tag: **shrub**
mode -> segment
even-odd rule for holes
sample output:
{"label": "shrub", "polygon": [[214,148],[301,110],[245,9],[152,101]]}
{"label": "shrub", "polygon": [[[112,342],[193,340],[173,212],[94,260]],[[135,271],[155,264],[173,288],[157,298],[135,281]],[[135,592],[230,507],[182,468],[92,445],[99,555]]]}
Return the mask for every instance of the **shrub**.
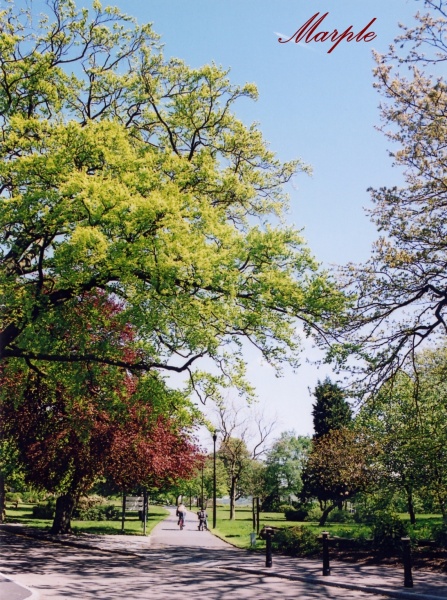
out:
{"label": "shrub", "polygon": [[73,514],[73,518],[83,521],[95,521],[118,520],[121,518],[121,510],[113,505],[99,505],[86,508],[82,508],[78,507],[74,510]]}
{"label": "shrub", "polygon": [[278,506],[277,511],[273,511],[276,512],[281,512],[285,514],[285,511],[290,510],[295,510],[295,508],[293,505],[287,504],[282,504]]}
{"label": "shrub", "polygon": [[39,503],[37,502],[42,502],[45,498],[45,494],[46,493],[33,490],[31,490],[22,493],[22,499],[24,503],[35,504]]}
{"label": "shrub", "polygon": [[302,557],[314,555],[318,553],[320,547],[318,538],[308,527],[296,526],[295,527],[285,528],[276,531],[272,540],[272,547],[278,551],[291,556],[298,556]]}
{"label": "shrub", "polygon": [[432,539],[436,542],[437,545],[443,548],[447,548],[447,524],[445,522],[441,524],[437,524],[432,527],[431,535]]}
{"label": "shrub", "polygon": [[401,551],[402,547],[401,538],[408,535],[409,528],[407,523],[403,521],[396,515],[385,512],[376,513],[372,521],[371,528],[373,547],[382,554],[394,554]]}
{"label": "shrub", "polygon": [[354,521],[354,516],[349,511],[337,509],[330,512],[327,518],[327,522],[340,523],[349,523]]}
{"label": "shrub", "polygon": [[297,521],[301,522],[305,520],[307,516],[308,512],[305,508],[299,509],[295,509],[291,508],[293,509],[288,509],[284,511],[284,513],[286,520],[291,521]]}
{"label": "shrub", "polygon": [[316,505],[312,505],[310,509],[309,508],[308,513],[305,519],[307,521],[319,521],[321,517],[322,513],[321,509]]}
{"label": "shrub", "polygon": [[6,492],[5,497],[5,498],[7,502],[16,503],[21,503],[22,501],[22,499],[21,494],[14,492]]}
{"label": "shrub", "polygon": [[77,509],[82,510],[86,510],[95,507],[99,505],[105,505],[107,500],[103,497],[98,495],[90,495],[88,496],[83,496],[78,500],[77,505]]}
{"label": "shrub", "polygon": [[32,517],[40,519],[53,519],[55,510],[55,500],[49,500],[45,503],[41,502],[36,505],[32,507]]}
{"label": "shrub", "polygon": [[353,517],[354,521],[358,523],[365,524],[371,524],[374,520],[376,512],[375,510],[371,509],[371,507],[356,507],[356,511]]}

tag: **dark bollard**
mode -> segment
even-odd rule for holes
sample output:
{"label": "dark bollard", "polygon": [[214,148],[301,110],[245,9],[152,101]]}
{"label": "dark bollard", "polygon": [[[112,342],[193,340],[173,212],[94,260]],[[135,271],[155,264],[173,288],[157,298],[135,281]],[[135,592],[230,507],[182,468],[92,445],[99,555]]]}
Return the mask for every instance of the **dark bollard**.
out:
{"label": "dark bollard", "polygon": [[401,539],[403,547],[403,553],[404,575],[404,587],[411,588],[413,587],[412,569],[411,558],[411,553],[410,538],[406,537]]}
{"label": "dark bollard", "polygon": [[265,527],[265,525],[260,533],[261,539],[266,539],[266,560],[265,567],[272,567],[272,545],[273,529],[270,527]]}
{"label": "dark bollard", "polygon": [[272,532],[267,532],[266,537],[266,567],[272,567]]}
{"label": "dark bollard", "polygon": [[322,532],[322,536],[323,558],[323,568],[322,575],[325,576],[329,576],[330,574],[329,550],[328,538],[329,534],[328,532]]}

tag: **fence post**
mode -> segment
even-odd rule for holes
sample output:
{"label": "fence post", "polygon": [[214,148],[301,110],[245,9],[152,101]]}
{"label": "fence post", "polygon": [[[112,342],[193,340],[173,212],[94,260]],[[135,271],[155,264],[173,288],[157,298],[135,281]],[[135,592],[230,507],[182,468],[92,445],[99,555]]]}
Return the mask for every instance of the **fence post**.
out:
{"label": "fence post", "polygon": [[403,553],[404,575],[404,587],[411,588],[413,587],[412,569],[411,560],[411,553],[410,538],[408,537],[401,538],[403,549]]}
{"label": "fence post", "polygon": [[330,574],[329,548],[328,539],[329,533],[327,532],[322,532],[322,538],[323,560],[323,566],[322,575],[325,576],[329,576]]}

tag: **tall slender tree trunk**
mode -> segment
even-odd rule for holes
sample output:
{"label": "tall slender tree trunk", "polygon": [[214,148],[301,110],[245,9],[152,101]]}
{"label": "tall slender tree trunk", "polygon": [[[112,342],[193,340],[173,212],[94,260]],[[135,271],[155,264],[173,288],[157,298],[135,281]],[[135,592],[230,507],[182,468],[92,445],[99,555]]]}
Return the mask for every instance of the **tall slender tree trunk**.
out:
{"label": "tall slender tree trunk", "polygon": [[71,527],[71,517],[76,504],[76,499],[71,493],[67,493],[58,497],[56,503],[56,509],[52,527],[50,532],[53,534],[68,534],[72,532]]}
{"label": "tall slender tree trunk", "polygon": [[0,472],[0,523],[4,523],[6,516],[6,492],[5,479],[4,475]]}
{"label": "tall slender tree trunk", "polygon": [[441,494],[437,493],[438,502],[443,519],[443,521],[447,522],[447,518],[446,501],[445,497]]}
{"label": "tall slender tree trunk", "polygon": [[231,481],[230,492],[230,520],[234,520],[235,518],[235,506],[236,486],[236,479],[232,477]]}
{"label": "tall slender tree trunk", "polygon": [[410,517],[410,521],[412,525],[416,525],[416,518],[414,504],[412,489],[411,488],[407,488],[406,487],[408,512]]}

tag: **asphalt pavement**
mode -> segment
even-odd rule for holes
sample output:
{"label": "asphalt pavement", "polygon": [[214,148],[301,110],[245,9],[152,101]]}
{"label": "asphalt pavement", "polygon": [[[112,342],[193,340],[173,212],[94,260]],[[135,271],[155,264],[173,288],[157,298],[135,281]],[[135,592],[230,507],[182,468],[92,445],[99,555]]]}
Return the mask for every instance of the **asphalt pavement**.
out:
{"label": "asphalt pavement", "polygon": [[[104,535],[50,536],[25,527],[12,525],[0,526],[1,542],[5,546],[0,561],[0,600],[22,600],[93,597],[102,600],[124,597],[118,591],[126,572],[125,565],[132,565],[135,575],[144,573],[147,578],[141,581],[142,590],[150,579],[156,587],[149,596],[158,600],[166,596],[175,599],[190,595],[194,587],[194,597],[215,598],[290,598],[294,597],[305,598],[370,598],[391,597],[416,600],[447,600],[447,576],[413,569],[413,588],[404,588],[403,569],[332,562],[330,576],[323,576],[321,561],[299,559],[274,555],[272,567],[266,568],[264,554],[237,549],[207,531],[198,531],[196,513],[188,512],[184,530],[180,531],[174,509],[170,509],[170,516],[155,527],[150,536]],[[115,565],[108,575],[109,583],[114,571],[117,584],[111,588],[100,587],[90,597],[84,572],[82,595],[75,595],[80,588],[71,570],[66,567],[76,553],[77,566],[83,557],[94,554],[98,563],[94,570],[92,560],[80,572],[88,571],[93,583],[94,574],[101,571],[101,561],[109,554],[108,565]],[[53,591],[51,586],[62,585],[63,577],[67,578],[65,593]],[[59,561],[43,560],[42,556],[57,556]],[[209,590],[204,592],[204,586],[210,586]],[[146,596],[137,594],[129,598]],[[45,572],[49,583],[45,584]],[[31,570],[27,572],[28,563]]]}

